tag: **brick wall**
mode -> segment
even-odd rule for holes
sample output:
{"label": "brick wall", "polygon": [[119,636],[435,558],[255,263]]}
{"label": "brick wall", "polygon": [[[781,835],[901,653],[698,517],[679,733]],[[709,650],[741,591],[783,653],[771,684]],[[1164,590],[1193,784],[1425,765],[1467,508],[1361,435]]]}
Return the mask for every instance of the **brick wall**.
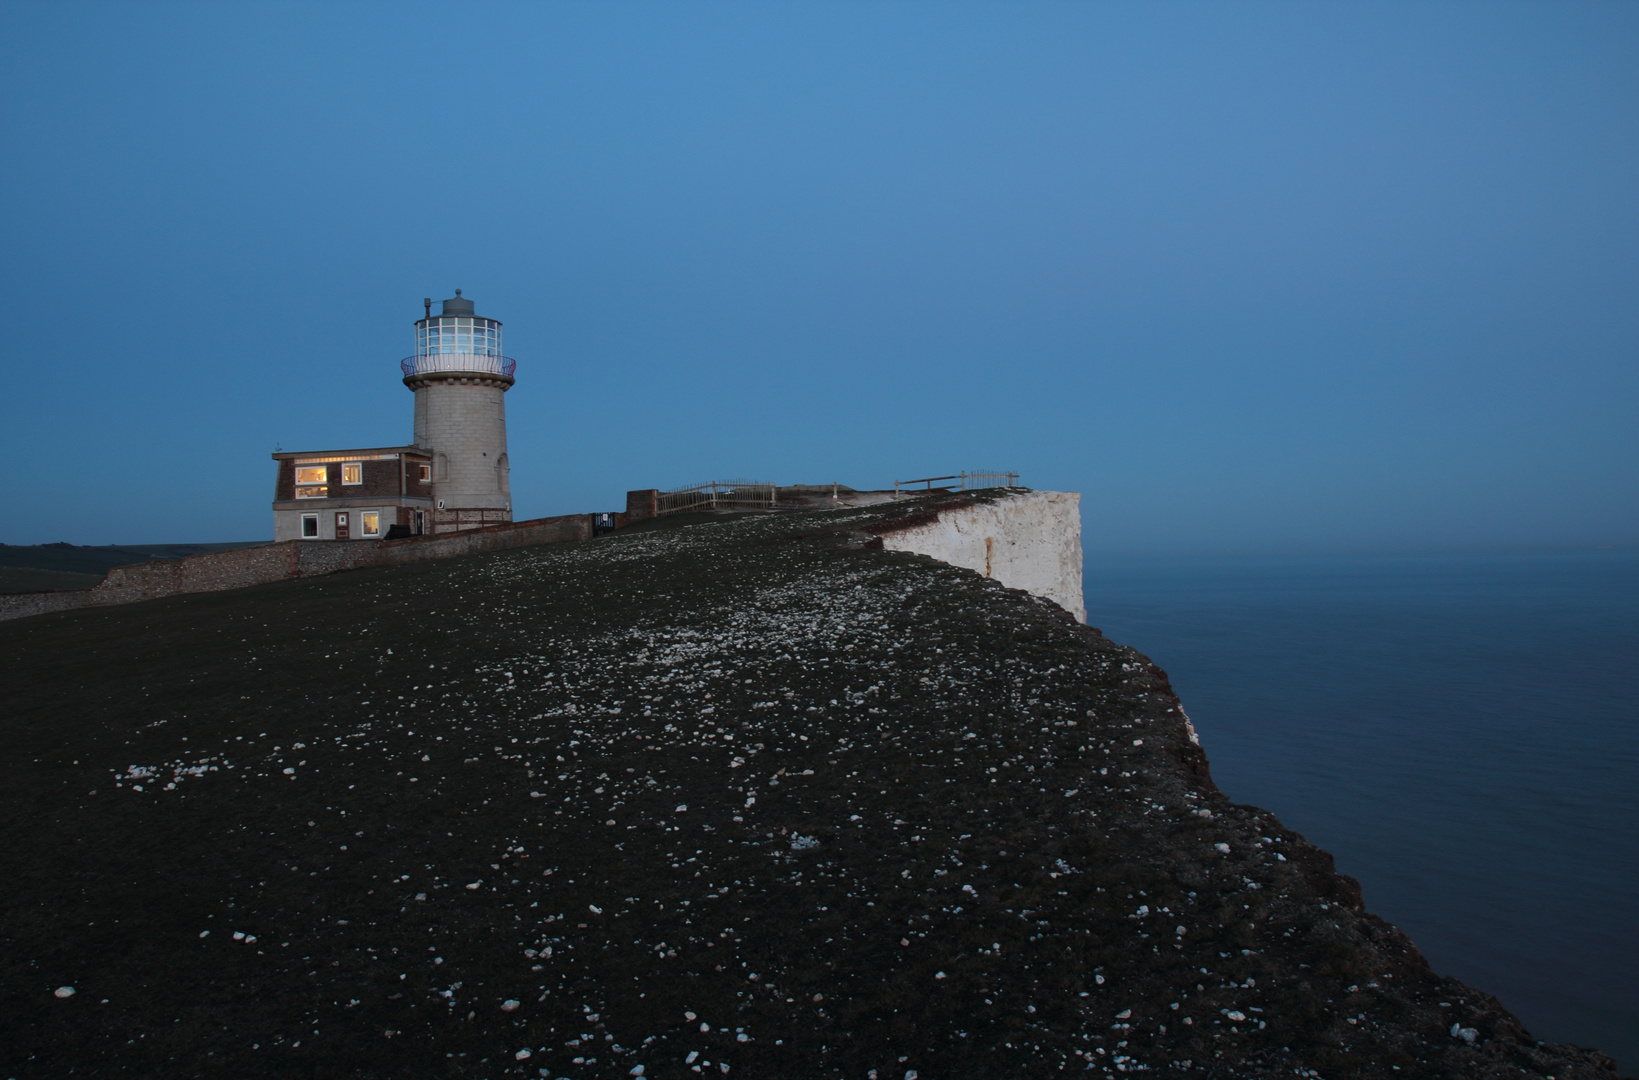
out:
{"label": "brick wall", "polygon": [[[432,498],[433,484],[430,477],[432,459],[423,460],[405,457],[401,461],[404,472],[404,491],[406,495],[427,498]],[[421,479],[421,468],[425,465],[429,470],[429,478],[425,481]]]}
{"label": "brick wall", "polygon": [[[419,479],[419,466],[422,462],[400,456],[382,460],[362,460],[361,484],[343,485],[342,480],[342,466],[347,462],[328,462],[323,465],[327,470],[326,498],[362,498],[397,497],[402,490],[404,494],[425,497],[431,497],[432,485]],[[291,501],[295,499],[295,463],[293,459],[279,459],[274,501]]]}
{"label": "brick wall", "polygon": [[112,568],[101,583],[89,590],[0,595],[0,620],[92,606],[129,603],[184,593],[219,591],[374,566],[399,565],[534,545],[591,539],[593,515],[577,514],[472,529],[451,535],[417,537],[391,542],[285,541],[264,546],[193,555],[180,560],[152,562]]}
{"label": "brick wall", "polygon": [[277,463],[278,469],[274,499],[276,501],[290,501],[294,499],[294,463],[289,459],[279,459]]}
{"label": "brick wall", "polygon": [[658,508],[658,489],[628,490],[626,511],[620,524],[632,523],[657,516]]}
{"label": "brick wall", "polygon": [[395,497],[400,494],[400,471],[403,466],[401,459],[362,461],[362,485],[341,485],[341,468],[339,464],[334,466],[329,491],[330,497],[365,497],[388,496]]}

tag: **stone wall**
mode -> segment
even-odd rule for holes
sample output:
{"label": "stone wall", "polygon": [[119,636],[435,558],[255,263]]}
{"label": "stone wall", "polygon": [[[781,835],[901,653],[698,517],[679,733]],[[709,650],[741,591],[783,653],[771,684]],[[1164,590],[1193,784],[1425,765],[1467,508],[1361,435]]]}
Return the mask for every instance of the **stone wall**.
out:
{"label": "stone wall", "polygon": [[1082,586],[1082,555],[1078,492],[1020,492],[944,507],[932,506],[928,512],[872,528],[887,550],[913,552],[976,571],[1003,584],[1052,600],[1085,624],[1086,614]]}
{"label": "stone wall", "polygon": [[65,590],[61,591],[0,594],[0,620],[19,618],[35,615],[86,607],[90,605],[90,590]]}
{"label": "stone wall", "polygon": [[443,471],[434,470],[433,498],[449,509],[506,509],[511,505],[504,474],[507,445],[504,394],[512,380],[475,373],[426,375],[408,378],[416,393],[415,445],[433,448]]}
{"label": "stone wall", "polygon": [[178,594],[219,591],[368,567],[398,565],[541,544],[590,539],[592,535],[592,514],[577,514],[474,529],[450,535],[434,535],[387,542],[351,541],[285,541],[257,547],[199,554],[179,560],[159,561],[112,568],[98,586],[85,590],[0,595],[0,620],[79,608],[128,603]]}

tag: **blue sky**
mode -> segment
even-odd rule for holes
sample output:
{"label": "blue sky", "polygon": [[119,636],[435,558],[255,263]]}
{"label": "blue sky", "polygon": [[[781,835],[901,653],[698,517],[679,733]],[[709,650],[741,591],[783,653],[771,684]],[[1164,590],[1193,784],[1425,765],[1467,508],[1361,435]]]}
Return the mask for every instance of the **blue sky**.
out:
{"label": "blue sky", "polygon": [[249,539],[271,535],[272,451],[408,442],[412,399],[396,376],[424,298],[461,289],[504,323],[519,382],[507,396],[515,506],[521,516],[619,508],[626,490],[731,476],[866,486],[966,468],[1013,468],[1029,486],[1082,491],[1089,552],[1639,542],[1639,8],[1631,4],[1354,4],[0,4],[8,34],[0,109],[0,286],[12,315],[0,343],[1,542],[147,542]]}

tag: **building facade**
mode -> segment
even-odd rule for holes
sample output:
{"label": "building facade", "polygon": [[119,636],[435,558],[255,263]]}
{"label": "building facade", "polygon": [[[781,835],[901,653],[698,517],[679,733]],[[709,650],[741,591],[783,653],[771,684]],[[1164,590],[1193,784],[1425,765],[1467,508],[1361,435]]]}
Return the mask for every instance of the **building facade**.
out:
{"label": "building facade", "polygon": [[414,393],[413,445],[397,447],[273,453],[278,469],[274,502],[275,540],[369,540],[457,531],[512,521],[504,396],[514,383],[515,362],[503,355],[501,322],[475,314],[474,304],[459,291],[433,316],[431,299],[424,301],[425,317],[416,322],[416,352],[400,362],[403,384]]}
{"label": "building facade", "polygon": [[274,540],[373,540],[430,533],[434,507],[431,454],[417,447],[389,447],[335,451],[274,453],[278,468],[273,506],[275,522]]}

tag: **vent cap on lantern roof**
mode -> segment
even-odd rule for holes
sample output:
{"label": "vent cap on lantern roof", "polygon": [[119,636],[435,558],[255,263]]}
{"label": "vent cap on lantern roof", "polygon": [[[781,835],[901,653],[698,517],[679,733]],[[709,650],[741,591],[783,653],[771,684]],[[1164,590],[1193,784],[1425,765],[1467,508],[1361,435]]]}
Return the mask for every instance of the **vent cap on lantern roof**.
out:
{"label": "vent cap on lantern roof", "polygon": [[474,302],[469,299],[462,298],[462,289],[456,289],[454,298],[443,300],[441,314],[445,316],[473,316],[475,312]]}

